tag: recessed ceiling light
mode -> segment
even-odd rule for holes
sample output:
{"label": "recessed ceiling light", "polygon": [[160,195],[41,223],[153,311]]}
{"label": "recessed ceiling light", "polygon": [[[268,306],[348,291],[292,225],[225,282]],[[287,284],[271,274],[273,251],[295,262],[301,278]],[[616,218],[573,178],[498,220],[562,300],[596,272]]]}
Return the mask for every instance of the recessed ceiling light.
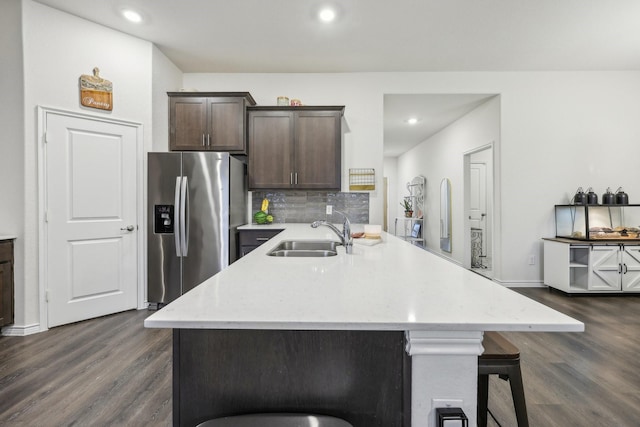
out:
{"label": "recessed ceiling light", "polygon": [[318,15],[320,20],[324,22],[330,22],[334,21],[336,17],[336,13],[333,9],[329,8],[325,8],[320,11]]}
{"label": "recessed ceiling light", "polygon": [[138,23],[142,21],[142,16],[137,12],[133,10],[129,9],[126,9],[122,11],[122,15],[128,20],[135,23]]}
{"label": "recessed ceiling light", "polygon": [[410,118],[405,121],[410,125],[414,125],[417,124],[419,120],[417,118],[413,117]]}

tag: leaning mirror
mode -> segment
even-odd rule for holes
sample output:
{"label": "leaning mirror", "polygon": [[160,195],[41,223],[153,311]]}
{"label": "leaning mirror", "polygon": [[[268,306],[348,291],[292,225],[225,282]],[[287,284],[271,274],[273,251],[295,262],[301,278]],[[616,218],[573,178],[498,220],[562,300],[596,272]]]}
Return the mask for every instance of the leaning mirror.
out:
{"label": "leaning mirror", "polygon": [[449,179],[445,178],[441,181],[440,190],[440,249],[447,252],[451,252],[451,185]]}

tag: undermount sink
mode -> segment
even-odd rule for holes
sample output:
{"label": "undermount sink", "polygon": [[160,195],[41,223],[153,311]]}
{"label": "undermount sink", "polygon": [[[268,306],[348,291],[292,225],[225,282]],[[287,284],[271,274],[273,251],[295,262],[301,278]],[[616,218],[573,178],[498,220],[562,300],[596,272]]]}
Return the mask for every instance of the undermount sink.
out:
{"label": "undermount sink", "polygon": [[281,242],[266,254],[270,256],[285,257],[327,257],[337,255],[336,247],[340,244],[338,242],[330,240],[286,240]]}

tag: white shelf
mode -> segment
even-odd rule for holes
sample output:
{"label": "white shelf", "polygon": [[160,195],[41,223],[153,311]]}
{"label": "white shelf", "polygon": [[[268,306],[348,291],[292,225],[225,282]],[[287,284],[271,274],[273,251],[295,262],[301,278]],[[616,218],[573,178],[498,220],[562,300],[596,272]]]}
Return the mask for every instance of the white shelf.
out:
{"label": "white shelf", "polygon": [[587,268],[588,266],[587,264],[577,263],[570,263],[569,267],[582,268]]}
{"label": "white shelf", "polygon": [[[423,218],[405,217],[395,217],[395,224],[394,235],[419,246],[423,246],[425,239],[422,237],[423,233],[423,228],[422,224],[424,220]],[[414,235],[414,224],[420,224],[420,228],[417,232],[417,236]],[[402,224],[399,226],[400,221]]]}

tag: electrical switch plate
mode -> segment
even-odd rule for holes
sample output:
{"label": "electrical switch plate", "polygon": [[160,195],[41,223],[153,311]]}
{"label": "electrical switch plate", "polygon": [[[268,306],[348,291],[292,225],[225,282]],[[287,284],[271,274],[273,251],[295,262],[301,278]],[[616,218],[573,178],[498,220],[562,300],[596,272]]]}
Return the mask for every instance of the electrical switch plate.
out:
{"label": "electrical switch plate", "polygon": [[536,261],[536,259],[535,255],[530,255],[529,260],[529,265],[535,265]]}
{"label": "electrical switch plate", "polygon": [[332,205],[326,205],[326,213],[327,215],[331,215],[333,210],[333,209]]}

